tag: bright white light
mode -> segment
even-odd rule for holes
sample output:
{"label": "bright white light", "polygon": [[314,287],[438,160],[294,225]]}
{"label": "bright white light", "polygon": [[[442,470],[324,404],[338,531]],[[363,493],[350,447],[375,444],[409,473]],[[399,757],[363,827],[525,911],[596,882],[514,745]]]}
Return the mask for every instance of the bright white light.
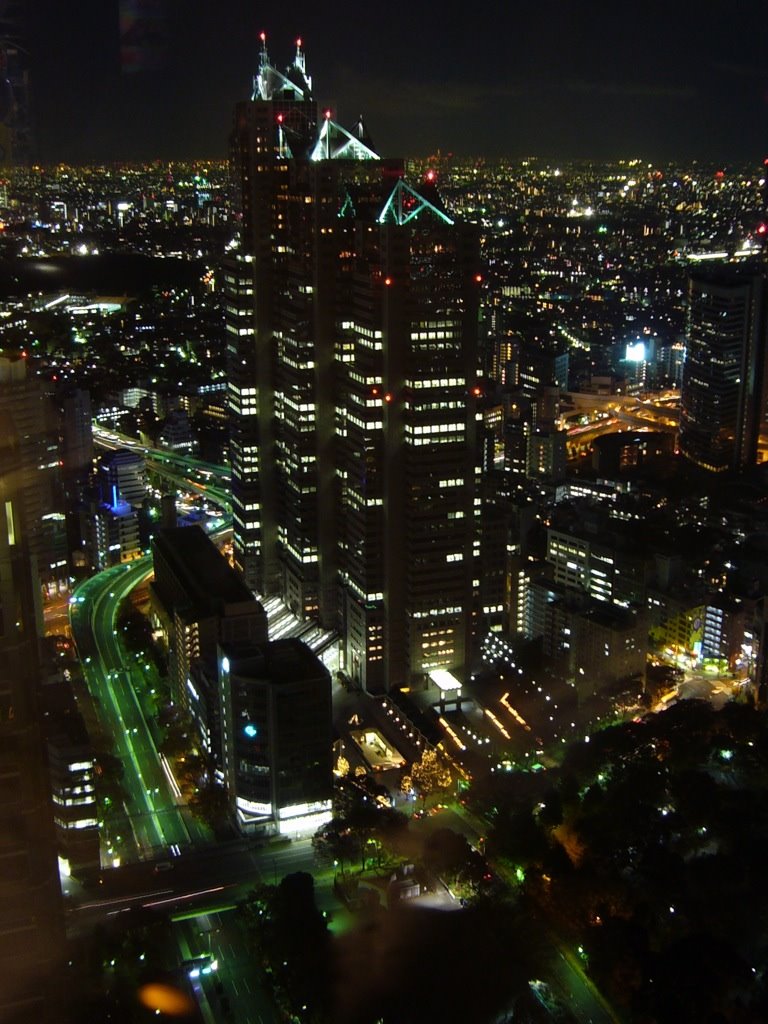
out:
{"label": "bright white light", "polygon": [[625,361],[640,362],[644,362],[646,358],[646,347],[644,342],[640,340],[633,343],[627,343]]}

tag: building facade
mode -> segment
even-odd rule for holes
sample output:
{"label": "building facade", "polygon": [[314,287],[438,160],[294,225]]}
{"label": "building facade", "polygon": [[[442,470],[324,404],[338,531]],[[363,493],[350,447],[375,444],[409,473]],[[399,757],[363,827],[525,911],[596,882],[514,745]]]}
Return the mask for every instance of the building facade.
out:
{"label": "building facade", "polygon": [[756,464],[758,437],[765,404],[766,314],[766,277],[754,268],[724,268],[692,275],[689,281],[686,352],[682,378],[680,412],[680,452],[694,465],[711,472],[739,471]]}
{"label": "building facade", "polygon": [[284,834],[313,831],[330,818],[333,783],[332,754],[331,681],[327,669],[305,644],[296,639],[283,639],[259,645],[221,644],[218,651],[219,702],[221,711],[221,759],[224,781],[237,822],[244,831],[259,830]]}

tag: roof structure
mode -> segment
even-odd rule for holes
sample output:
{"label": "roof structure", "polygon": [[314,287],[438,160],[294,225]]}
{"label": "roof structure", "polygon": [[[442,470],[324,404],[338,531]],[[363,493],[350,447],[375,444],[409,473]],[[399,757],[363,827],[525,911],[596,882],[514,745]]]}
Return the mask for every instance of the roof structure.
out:
{"label": "roof structure", "polygon": [[380,224],[392,222],[400,226],[404,225],[415,219],[426,211],[448,225],[452,225],[454,221],[445,211],[407,184],[403,179],[398,179],[378,218]]}
{"label": "roof structure", "polygon": [[320,130],[318,139],[310,155],[310,160],[317,161],[331,159],[380,160],[379,155],[371,148],[370,141],[364,128],[361,118],[357,126],[362,129],[362,133],[352,133],[333,120],[327,113]]}
{"label": "roof structure", "polygon": [[279,97],[301,101],[312,99],[312,81],[306,70],[306,58],[302,48],[302,39],[296,39],[296,52],[293,62],[284,72],[280,72],[270,61],[266,46],[266,32],[260,33],[261,47],[259,58],[259,70],[253,81],[252,99],[271,100]]}
{"label": "roof structure", "polygon": [[182,581],[187,594],[194,603],[196,610],[217,608],[221,603],[256,602],[242,578],[231,566],[215,545],[199,526],[169,527],[158,530],[153,541],[155,547],[172,566],[174,571]]}

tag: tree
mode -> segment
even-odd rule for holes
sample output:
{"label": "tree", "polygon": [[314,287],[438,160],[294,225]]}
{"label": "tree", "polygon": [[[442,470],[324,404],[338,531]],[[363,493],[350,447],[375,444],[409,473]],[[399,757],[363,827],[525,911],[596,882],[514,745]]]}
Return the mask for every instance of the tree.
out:
{"label": "tree", "polygon": [[466,837],[448,828],[440,828],[429,836],[424,847],[424,864],[437,875],[447,880],[453,885],[460,879],[474,891],[482,879],[486,869],[485,859],[471,847]]}
{"label": "tree", "polygon": [[335,817],[317,830],[312,839],[313,852],[318,861],[327,865],[338,864],[343,873],[345,862],[350,862],[359,855],[361,846],[359,836],[348,826],[347,822]]}
{"label": "tree", "polygon": [[452,777],[449,769],[434,750],[425,750],[420,761],[414,763],[411,770],[412,787],[418,792],[424,807],[428,798],[433,794],[446,791],[451,785]]}

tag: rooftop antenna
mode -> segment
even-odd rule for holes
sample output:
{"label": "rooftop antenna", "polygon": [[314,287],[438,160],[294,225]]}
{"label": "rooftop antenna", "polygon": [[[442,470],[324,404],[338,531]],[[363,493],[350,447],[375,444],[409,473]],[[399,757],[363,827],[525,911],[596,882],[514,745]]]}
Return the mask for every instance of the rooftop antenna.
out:
{"label": "rooftop antenna", "polygon": [[305,55],[302,49],[302,40],[300,37],[296,39],[296,52],[294,60],[294,66],[298,68],[304,76],[306,74]]}

